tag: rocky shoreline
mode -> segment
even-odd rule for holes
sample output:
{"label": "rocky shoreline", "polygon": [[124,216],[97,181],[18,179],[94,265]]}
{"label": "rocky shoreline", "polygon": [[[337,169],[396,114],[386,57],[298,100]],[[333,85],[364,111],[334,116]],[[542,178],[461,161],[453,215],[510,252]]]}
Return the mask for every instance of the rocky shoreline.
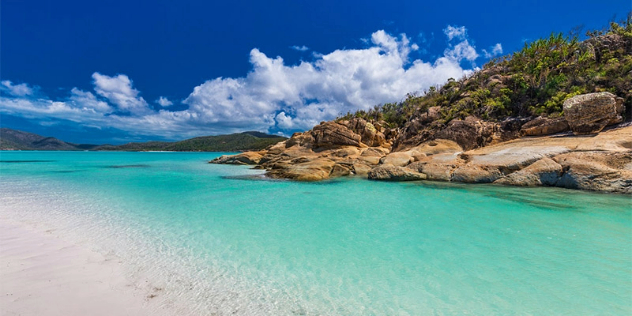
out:
{"label": "rocky shoreline", "polygon": [[307,132],[294,134],[291,138],[261,151],[219,157],[210,163],[255,165],[257,169],[266,169],[266,176],[301,181],[316,181],[345,176],[359,176],[374,180],[397,181],[432,180],[471,183],[491,183],[520,186],[549,186],[605,192],[632,194],[632,124],[622,123],[623,101],[609,93],[593,93],[573,97],[564,103],[564,118],[510,118],[501,122],[485,121],[475,117],[452,121],[440,129],[431,128],[436,110],[431,108],[410,120],[403,129],[388,129],[380,122],[368,122],[360,118],[348,120],[324,122]]}

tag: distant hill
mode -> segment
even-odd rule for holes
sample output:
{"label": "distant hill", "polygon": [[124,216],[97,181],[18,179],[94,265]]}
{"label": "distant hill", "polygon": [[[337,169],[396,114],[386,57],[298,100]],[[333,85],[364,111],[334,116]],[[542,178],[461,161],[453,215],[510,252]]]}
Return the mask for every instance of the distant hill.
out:
{"label": "distant hill", "polygon": [[0,128],[0,150],[79,150],[76,144],[68,143],[52,137],[46,137],[31,133],[5,128]]}
{"label": "distant hill", "polygon": [[234,151],[257,150],[263,149],[278,142],[288,139],[281,136],[273,135],[252,131],[227,135],[211,136],[198,137],[176,142],[166,142],[154,141],[138,143],[131,143],[120,145],[104,145],[76,144],[63,141],[53,137],[46,137],[35,134],[7,128],[0,128],[0,150],[71,150],[120,151]]}

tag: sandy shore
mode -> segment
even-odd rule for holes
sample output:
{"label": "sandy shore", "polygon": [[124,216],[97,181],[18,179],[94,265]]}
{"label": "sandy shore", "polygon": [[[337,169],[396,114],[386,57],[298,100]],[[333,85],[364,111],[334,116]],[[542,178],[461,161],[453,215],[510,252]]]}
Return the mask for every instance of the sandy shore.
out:
{"label": "sandy shore", "polygon": [[121,260],[104,256],[83,245],[61,238],[52,231],[48,231],[5,219],[0,219],[0,316],[21,315],[62,315],[66,316],[79,315],[150,315],[163,314],[151,300],[153,294],[126,280]]}

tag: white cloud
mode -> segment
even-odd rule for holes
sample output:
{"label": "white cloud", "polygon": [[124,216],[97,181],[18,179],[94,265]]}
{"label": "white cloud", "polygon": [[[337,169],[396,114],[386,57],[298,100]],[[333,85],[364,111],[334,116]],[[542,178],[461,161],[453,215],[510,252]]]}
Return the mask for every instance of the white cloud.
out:
{"label": "white cloud", "polygon": [[467,31],[465,27],[464,26],[458,27],[449,25],[443,30],[449,41],[450,41],[455,38],[458,39],[465,39],[467,36]]}
{"label": "white cloud", "polygon": [[28,85],[24,83],[20,84],[14,84],[10,81],[9,80],[5,80],[0,82],[2,86],[2,90],[5,91],[14,96],[25,96],[32,95],[33,93],[33,89],[28,86]]}
{"label": "white cloud", "polygon": [[[270,57],[257,49],[252,49],[250,55],[251,71],[244,77],[211,79],[195,87],[182,103],[189,107],[183,110],[151,109],[127,75],[121,74],[112,77],[95,72],[92,76],[95,94],[73,88],[67,98],[59,101],[29,96],[0,97],[0,112],[42,119],[56,118],[79,122],[83,125],[102,128],[111,127],[137,134],[181,139],[186,137],[251,130],[288,133],[298,130],[306,130],[324,120],[329,120],[349,111],[366,110],[377,104],[402,100],[408,92],[417,92],[445,82],[449,78],[459,78],[474,71],[461,67],[463,61],[472,62],[478,58],[478,53],[465,36],[466,28],[453,28],[446,36],[450,39],[459,38],[460,42],[448,46],[443,55],[432,61],[411,58],[410,53],[420,48],[404,34],[394,36],[381,30],[372,34],[365,49],[341,49],[325,54],[314,54],[314,61],[287,66],[281,57]],[[165,107],[173,103],[161,95],[155,102]]]}
{"label": "white cloud", "polygon": [[138,97],[139,91],[132,87],[132,82],[127,76],[122,74],[112,77],[95,72],[92,76],[95,89],[98,95],[100,95],[106,98],[112,103],[117,106],[119,110],[137,113],[142,112],[146,112],[148,109],[148,104],[142,97]]}
{"label": "white cloud", "polygon": [[276,121],[278,126],[282,129],[288,130],[293,128],[294,126],[293,121],[292,123],[292,118],[287,116],[285,112],[281,112],[275,117],[275,121]]}
{"label": "white cloud", "polygon": [[75,108],[93,109],[98,112],[108,113],[113,111],[112,107],[108,105],[108,103],[97,99],[91,92],[85,92],[74,87],[71,91],[71,95],[69,99],[69,103]]}
{"label": "white cloud", "polygon": [[464,59],[468,60],[468,61],[472,62],[479,57],[478,53],[476,51],[475,47],[471,45],[468,40],[464,40],[456,45],[445,50],[445,56],[453,59],[459,62]]}
{"label": "white cloud", "polygon": [[502,54],[503,52],[502,44],[498,43],[491,48],[491,52],[488,52],[488,51],[484,49],[482,50],[484,54],[485,58],[492,58]]}
{"label": "white cloud", "polygon": [[161,106],[163,107],[167,107],[173,105],[173,102],[169,100],[166,97],[160,96],[155,102]]}
{"label": "white cloud", "polygon": [[450,77],[459,78],[468,72],[459,65],[462,60],[472,61],[478,57],[475,48],[465,40],[447,51],[445,55],[432,62],[419,60],[409,61],[409,53],[416,48],[404,34],[395,37],[383,31],[377,31],[371,35],[372,46],[364,49],[352,49],[338,50],[319,57],[313,62],[303,62],[297,65],[285,65],[281,57],[271,58],[256,49],[252,49],[250,59],[254,69],[244,78],[218,78],[208,81],[197,87],[183,103],[190,105],[190,110],[199,113],[206,121],[218,123],[229,123],[233,126],[255,126],[261,128],[275,126],[281,129],[307,129],[323,120],[330,120],[340,114],[361,109],[368,109],[377,104],[401,100],[409,92],[421,91],[431,86],[445,82]]}
{"label": "white cloud", "polygon": [[309,47],[305,46],[306,45],[301,46],[293,45],[295,46],[291,46],[290,48],[297,51],[304,52],[309,50]]}

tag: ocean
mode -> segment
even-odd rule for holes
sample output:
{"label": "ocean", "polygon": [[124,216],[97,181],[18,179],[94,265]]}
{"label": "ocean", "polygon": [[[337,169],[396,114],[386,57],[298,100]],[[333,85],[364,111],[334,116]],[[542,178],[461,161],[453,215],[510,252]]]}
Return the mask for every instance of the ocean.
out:
{"label": "ocean", "polygon": [[161,292],[160,303],[166,306],[184,306],[194,315],[601,315],[632,315],[632,197],[550,188],[526,188],[456,184],[425,181],[401,183],[377,182],[354,178],[308,183],[264,179],[261,171],[244,166],[216,165],[206,163],[222,153],[120,152],[0,152],[0,217],[26,222],[41,223],[100,252],[121,258],[130,279],[148,278]]}

